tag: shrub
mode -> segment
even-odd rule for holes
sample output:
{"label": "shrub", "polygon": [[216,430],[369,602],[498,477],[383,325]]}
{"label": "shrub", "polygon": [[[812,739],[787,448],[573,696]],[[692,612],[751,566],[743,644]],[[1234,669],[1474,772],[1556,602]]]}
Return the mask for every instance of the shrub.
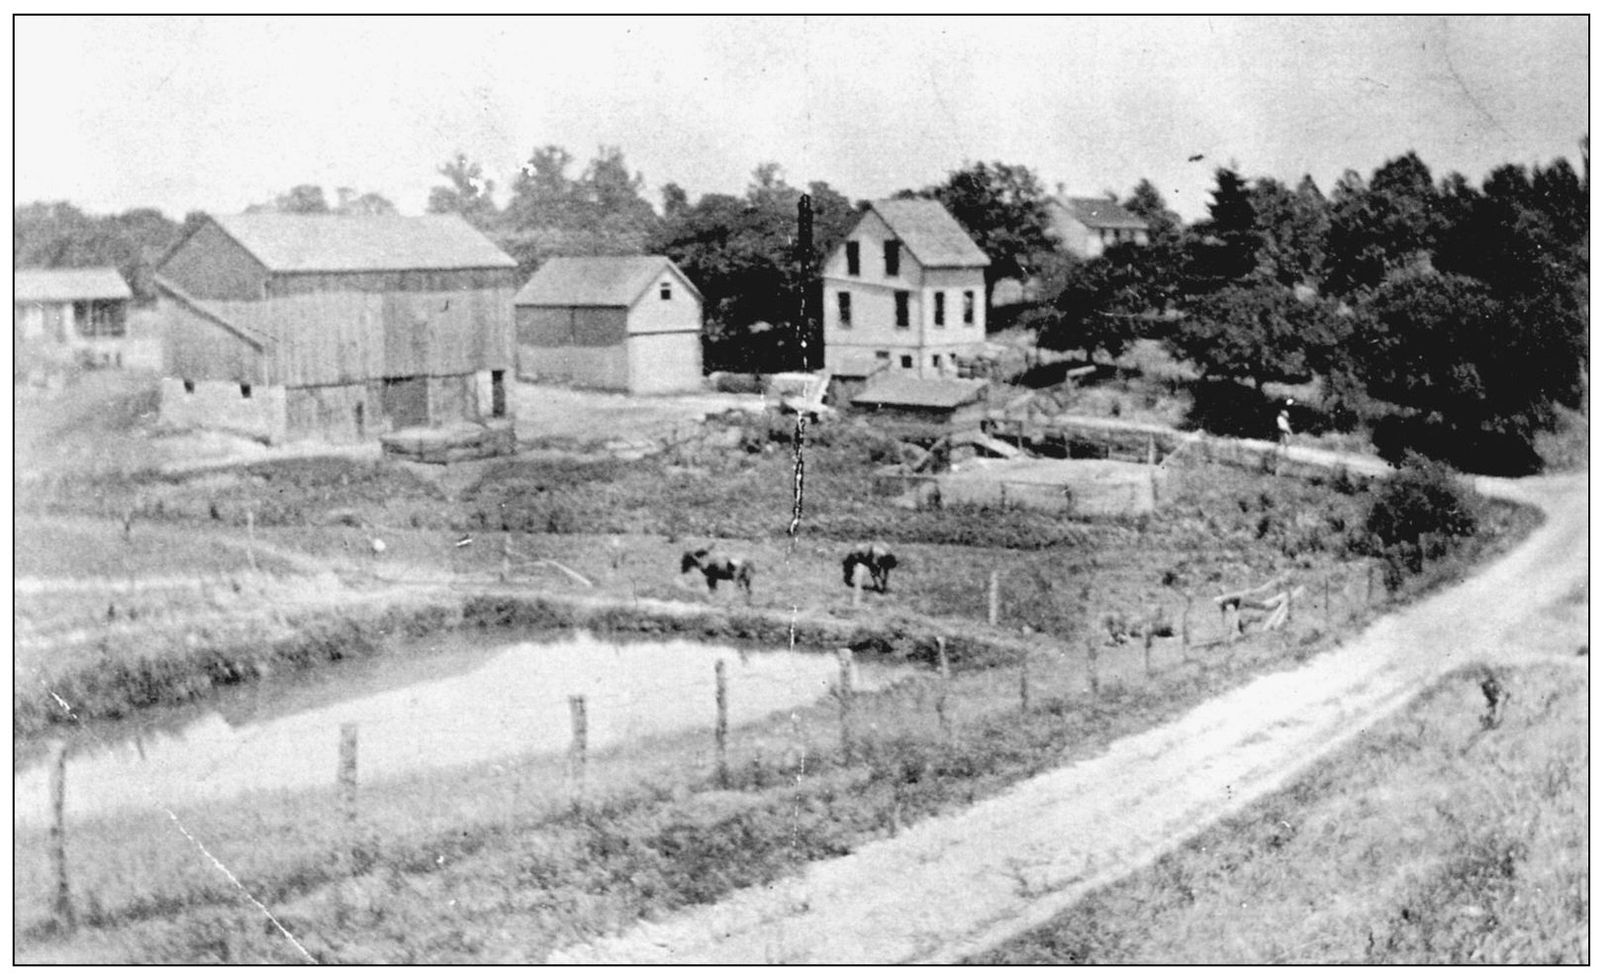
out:
{"label": "shrub", "polygon": [[1418,571],[1422,566],[1425,547],[1433,545],[1440,551],[1448,551],[1452,540],[1473,535],[1478,527],[1478,502],[1473,492],[1459,483],[1450,468],[1419,456],[1412,457],[1391,476],[1381,481],[1374,489],[1364,523],[1367,539],[1375,551],[1401,570]]}

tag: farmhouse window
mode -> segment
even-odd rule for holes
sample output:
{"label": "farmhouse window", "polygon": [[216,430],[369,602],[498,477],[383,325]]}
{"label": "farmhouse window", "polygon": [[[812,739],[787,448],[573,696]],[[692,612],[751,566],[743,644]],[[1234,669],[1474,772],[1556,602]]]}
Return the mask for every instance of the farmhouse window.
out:
{"label": "farmhouse window", "polygon": [[885,243],[885,274],[889,277],[894,277],[899,274],[900,264],[900,242],[896,240],[889,240]]}
{"label": "farmhouse window", "polygon": [[252,385],[249,383],[244,383],[240,385],[241,395],[243,399],[250,399],[252,396]]}
{"label": "farmhouse window", "polygon": [[910,293],[905,290],[897,290],[895,294],[895,324],[897,328],[906,328],[910,327],[909,308]]}
{"label": "farmhouse window", "polygon": [[852,328],[851,293],[846,291],[837,292],[838,323],[844,328]]}
{"label": "farmhouse window", "polygon": [[663,301],[670,301],[672,297],[672,288],[670,283],[664,282],[660,286],[659,298]]}
{"label": "farmhouse window", "polygon": [[936,326],[941,327],[945,325],[946,293],[942,291],[937,291],[934,295],[933,321]]}
{"label": "farmhouse window", "polygon": [[941,367],[941,355],[933,355],[931,359],[933,368],[940,369]]}
{"label": "farmhouse window", "polygon": [[975,293],[971,290],[966,290],[963,295],[963,315],[962,320],[965,325],[973,324],[975,320]]}
{"label": "farmhouse window", "polygon": [[504,370],[492,370],[491,375],[491,413],[494,418],[503,418],[506,413],[506,395]]}
{"label": "farmhouse window", "polygon": [[184,392],[187,394],[193,394],[195,391],[195,384],[194,380],[186,379],[182,381]]}
{"label": "farmhouse window", "polygon": [[890,352],[885,350],[877,350],[875,353],[875,358],[880,361],[890,361]]}
{"label": "farmhouse window", "polygon": [[901,367],[905,369],[911,369],[913,366],[913,358],[909,355],[902,355],[900,359]]}
{"label": "farmhouse window", "polygon": [[847,241],[846,246],[846,256],[847,274],[851,277],[860,277],[860,245],[858,241]]}

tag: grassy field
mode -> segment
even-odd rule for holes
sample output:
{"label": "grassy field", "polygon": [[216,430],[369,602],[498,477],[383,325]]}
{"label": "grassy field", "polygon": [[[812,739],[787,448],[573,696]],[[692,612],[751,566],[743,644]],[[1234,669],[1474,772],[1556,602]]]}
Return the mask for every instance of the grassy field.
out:
{"label": "grassy field", "polygon": [[1497,727],[1488,728],[1479,668],[1458,673],[1403,712],[1276,795],[1208,831],[1150,868],[1087,898],[1057,921],[1002,946],[976,963],[1101,964],[1220,962],[1226,963],[1505,964],[1588,963],[1590,954],[1589,674],[1579,667],[1543,666],[1499,671],[1508,698]]}
{"label": "grassy field", "polygon": [[[1290,478],[1195,465],[1166,478],[1156,514],[1095,520],[988,507],[898,511],[867,473],[896,449],[874,429],[825,425],[810,431],[798,538],[789,533],[795,503],[789,434],[782,425],[734,419],[709,426],[710,440],[643,462],[525,457],[445,470],[348,458],[287,460],[190,475],[160,475],[135,468],[74,468],[24,501],[19,564],[38,577],[197,574],[210,586],[129,598],[104,625],[102,601],[65,594],[18,595],[18,618],[42,634],[82,633],[83,641],[18,645],[14,715],[38,727],[62,721],[46,692],[59,687],[91,717],[207,698],[216,687],[346,656],[409,652],[408,637],[435,629],[513,623],[686,630],[715,637],[780,641],[787,626],[813,648],[849,644],[866,656],[899,656],[931,668],[935,635],[947,634],[957,655],[944,734],[934,674],[858,699],[845,758],[836,703],[828,701],[736,730],[737,784],[714,784],[709,730],[661,739],[590,759],[595,794],[580,811],[566,804],[559,759],[536,755],[367,787],[360,836],[337,817],[334,791],[275,796],[75,827],[69,847],[82,926],[70,936],[51,929],[43,832],[14,832],[19,960],[292,961],[304,958],[197,848],[204,845],[322,961],[539,961],[552,947],[787,873],[804,862],[844,852],[913,819],[957,807],[1173,716],[1255,674],[1311,656],[1397,600],[1359,550],[1366,492],[1354,478]],[[1225,626],[1207,598],[1281,577],[1306,587],[1288,631],[1215,645]],[[716,597],[676,572],[678,556],[695,539],[745,550],[761,568],[749,605],[724,586]],[[1408,584],[1405,596],[1421,592],[1523,534],[1532,521],[1523,511],[1487,504],[1480,531]],[[902,559],[889,594],[867,594],[857,609],[839,576],[846,545],[875,536],[894,544]],[[260,565],[243,573],[237,561],[251,511]],[[672,617],[634,607],[641,598],[673,599],[689,608]],[[999,576],[1000,624],[986,626],[989,578]],[[507,533],[514,553],[511,581],[497,583]],[[561,599],[605,602],[580,618]],[[587,591],[545,560],[590,579]]]}

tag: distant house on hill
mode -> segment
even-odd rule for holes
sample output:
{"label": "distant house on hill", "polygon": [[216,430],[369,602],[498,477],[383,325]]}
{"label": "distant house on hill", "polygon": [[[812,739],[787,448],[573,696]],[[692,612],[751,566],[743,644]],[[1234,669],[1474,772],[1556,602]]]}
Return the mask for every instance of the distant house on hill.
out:
{"label": "distant house on hill", "polygon": [[173,423],[230,428],[276,442],[300,437],[355,442],[400,429],[507,416],[505,384],[514,359],[513,306],[516,262],[458,216],[348,216],[259,213],[206,218],[160,262],[155,272],[166,332],[162,414]]}
{"label": "distant house on hill", "polygon": [[824,267],[824,364],[835,376],[866,376],[882,365],[892,374],[918,378],[952,377],[956,358],[985,340],[986,303],[985,270],[990,260],[939,202],[920,199],[896,199],[874,202],[831,255]]}
{"label": "distant house on hill", "polygon": [[1085,258],[1099,257],[1108,247],[1121,242],[1148,244],[1148,223],[1109,198],[1083,198],[1056,196],[1051,199],[1048,215],[1051,234],[1072,254]]}
{"label": "distant house on hill", "polygon": [[965,427],[978,423],[985,412],[985,399],[988,383],[980,380],[942,379],[920,379],[902,376],[882,375],[872,379],[863,391],[852,397],[851,403],[855,409],[878,414],[890,420],[954,428]]}
{"label": "distant house on hill", "polygon": [[517,294],[515,318],[518,371],[525,378],[592,388],[646,394],[694,390],[702,385],[702,295],[670,259],[660,256],[604,256],[600,257],[555,257],[546,262]]}
{"label": "distant house on hill", "polygon": [[14,271],[14,350],[19,365],[33,354],[53,363],[86,362],[94,365],[123,366],[130,347],[128,308],[133,293],[117,269],[109,267],[66,269],[23,269]]}

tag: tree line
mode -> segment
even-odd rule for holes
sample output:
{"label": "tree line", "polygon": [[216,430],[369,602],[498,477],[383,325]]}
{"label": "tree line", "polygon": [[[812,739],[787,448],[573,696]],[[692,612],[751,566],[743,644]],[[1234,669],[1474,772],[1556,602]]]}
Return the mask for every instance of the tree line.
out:
{"label": "tree line", "polygon": [[[1476,188],[1458,173],[1437,180],[1414,151],[1385,162],[1366,179],[1348,170],[1326,195],[1309,176],[1291,186],[1268,176],[1246,177],[1233,165],[1216,169],[1207,218],[1186,225],[1147,178],[1119,203],[1148,224],[1147,242],[1112,244],[1101,257],[1081,261],[1064,250],[1049,229],[1050,195],[1031,168],[994,161],[965,163],[934,184],[895,193],[940,200],[989,256],[987,289],[1008,278],[1030,284],[1033,301],[990,312],[990,328],[1024,323],[1046,348],[1116,356],[1141,336],[1154,336],[1224,389],[1244,388],[1257,406],[1264,382],[1324,380],[1321,424],[1350,429],[1372,413],[1449,445],[1517,446],[1552,421],[1554,403],[1577,405],[1585,397],[1588,356],[1588,143],[1583,137],[1581,171],[1562,158],[1542,167],[1499,165]],[[498,205],[496,179],[463,153],[441,165],[426,203],[429,213],[459,213],[517,259],[523,279],[556,255],[668,254],[705,295],[708,369],[779,370],[804,365],[794,324],[800,290],[810,298],[810,331],[818,331],[820,288],[800,275],[796,244],[798,199],[813,201],[815,270],[867,207],[819,180],[796,187],[775,162],[758,164],[741,194],[708,193],[694,201],[674,182],[660,187],[660,212],[618,147],[603,147],[582,165],[563,146],[539,146],[509,180],[508,202]],[[201,215],[176,223],[151,208],[98,218],[64,203],[27,204],[14,210],[15,266],[116,265],[141,298],[151,298],[151,266]],[[384,214],[397,210],[383,195],[340,188],[333,203],[317,185],[300,185],[250,209],[299,213]],[[818,366],[819,344],[809,335],[808,366]]]}

